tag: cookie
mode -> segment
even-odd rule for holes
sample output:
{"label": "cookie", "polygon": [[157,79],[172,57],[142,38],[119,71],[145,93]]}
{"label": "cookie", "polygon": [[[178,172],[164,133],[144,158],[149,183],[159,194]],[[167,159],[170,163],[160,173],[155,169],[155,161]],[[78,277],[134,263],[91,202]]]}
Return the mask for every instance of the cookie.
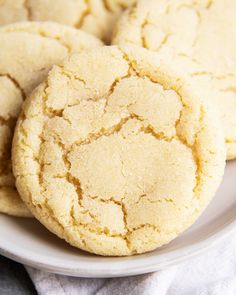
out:
{"label": "cookie", "polygon": [[97,36],[105,41],[109,41],[111,32],[114,24],[122,11],[133,4],[137,0],[92,0],[88,1],[84,0],[59,0],[55,1],[47,0],[2,0],[0,3],[0,25],[21,21],[31,20],[36,21],[53,21],[73,26],[84,30]]}
{"label": "cookie", "polygon": [[[236,95],[235,87],[236,83],[236,20],[235,16],[236,4],[235,0],[218,0],[212,1],[204,0],[200,1],[188,0],[169,1],[165,0],[158,1],[152,0],[148,1],[140,0],[136,6],[125,13],[121,18],[115,30],[114,34],[113,43],[118,45],[125,44],[136,44],[161,54],[166,50],[171,49],[181,58],[189,59],[196,65],[185,70],[192,79],[208,84],[212,84],[214,90],[210,98],[219,108],[224,129],[227,148],[227,158],[232,159],[236,158]],[[199,67],[198,71],[194,68]]]}
{"label": "cookie", "polygon": [[91,35],[73,28],[53,23],[24,22],[10,25],[0,28],[0,127],[0,211],[17,216],[32,216],[24,206],[19,197],[15,188],[15,181],[11,169],[11,144],[15,123],[17,118],[23,101],[26,97],[46,76],[49,70],[54,64],[59,63],[70,53],[102,45],[100,41]]}
{"label": "cookie", "polygon": [[31,95],[26,101],[15,131],[13,143],[13,168],[17,187],[22,197],[32,212],[48,229],[78,248],[97,254],[119,256],[147,252],[169,242],[192,224],[210,201],[222,178],[225,162],[225,149],[223,133],[215,115],[209,107],[199,99],[187,81],[183,81],[171,70],[160,64],[156,54],[142,48],[130,46],[120,48],[111,46],[95,49],[87,53],[74,54],[61,66],[54,66],[47,78]]}

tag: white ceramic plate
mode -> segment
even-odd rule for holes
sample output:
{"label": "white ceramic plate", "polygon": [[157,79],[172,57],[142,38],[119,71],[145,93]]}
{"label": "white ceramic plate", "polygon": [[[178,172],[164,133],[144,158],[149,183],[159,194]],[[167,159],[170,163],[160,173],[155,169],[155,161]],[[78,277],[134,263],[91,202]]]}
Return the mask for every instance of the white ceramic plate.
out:
{"label": "white ceramic plate", "polygon": [[155,251],[146,254],[122,258],[108,258],[91,255],[70,246],[63,241],[59,239],[45,229],[35,220],[22,219],[10,217],[0,214],[0,253],[5,256],[17,261],[33,267],[52,272],[74,276],[87,277],[112,277],[132,275],[152,272],[177,263],[198,253],[214,245],[224,236],[236,233],[236,161],[228,163],[224,180],[215,198],[201,217],[193,226],[179,237],[169,244]]}

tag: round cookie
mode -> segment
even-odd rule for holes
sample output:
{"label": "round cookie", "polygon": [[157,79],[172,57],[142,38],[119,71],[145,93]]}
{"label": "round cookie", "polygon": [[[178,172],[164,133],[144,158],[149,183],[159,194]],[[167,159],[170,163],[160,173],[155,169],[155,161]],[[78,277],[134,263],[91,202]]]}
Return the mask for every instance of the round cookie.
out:
{"label": "round cookie", "polygon": [[59,0],[55,1],[47,0],[2,0],[0,3],[0,25],[21,21],[31,20],[36,21],[53,21],[73,26],[84,30],[97,36],[105,41],[109,41],[113,26],[122,11],[137,1],[135,0],[88,0],[90,1],[82,0]]}
{"label": "round cookie", "polygon": [[100,41],[93,36],[73,28],[54,23],[23,22],[6,26],[0,28],[0,125],[0,212],[4,212],[12,215],[21,216],[32,216],[26,208],[20,198],[15,188],[15,180],[11,171],[11,144],[15,123],[19,113],[23,101],[26,97],[46,76],[49,70],[53,65],[61,62],[69,53],[76,52],[102,45]]}
{"label": "round cookie", "polygon": [[222,178],[225,164],[225,149],[223,133],[217,118],[209,107],[194,94],[196,90],[176,76],[172,70],[161,65],[156,54],[142,48],[133,46],[120,48],[112,46],[72,55],[60,66],[54,66],[49,73],[47,80],[38,87],[25,102],[16,129],[13,142],[13,168],[17,187],[23,199],[33,213],[48,229],[78,248],[101,255],[130,255],[149,251],[169,242],[194,222],[212,198]]}
{"label": "round cookie", "polygon": [[148,1],[140,0],[135,7],[128,10],[121,18],[114,32],[113,44],[136,44],[162,54],[165,50],[172,49],[177,57],[189,59],[196,65],[185,68],[187,74],[197,81],[212,85],[214,90],[210,98],[219,108],[225,133],[225,139],[227,146],[227,158],[232,159],[236,158],[236,78],[236,20],[235,16],[236,4],[235,0],[216,0],[212,1],[204,0],[200,1],[190,0],[180,0],[172,1],[162,0],[158,1],[152,0]]}

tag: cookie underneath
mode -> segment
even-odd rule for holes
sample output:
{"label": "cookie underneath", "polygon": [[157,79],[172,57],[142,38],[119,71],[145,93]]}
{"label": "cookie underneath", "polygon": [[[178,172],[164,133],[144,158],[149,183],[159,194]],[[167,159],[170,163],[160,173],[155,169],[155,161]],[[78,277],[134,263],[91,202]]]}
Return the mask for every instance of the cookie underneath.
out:
{"label": "cookie underneath", "polygon": [[[236,91],[235,87],[236,83],[236,20],[235,16],[236,6],[236,0],[230,0],[199,1],[191,0],[187,1],[183,0],[170,1],[164,0],[159,1],[153,0],[139,0],[136,6],[126,11],[119,20],[114,32],[113,43],[118,45],[127,44],[135,44],[154,51],[160,54],[171,48],[180,60],[176,65],[181,71],[185,62],[183,59],[188,59],[193,63],[189,67],[185,67],[184,71],[194,80],[199,83],[198,88],[201,88],[203,84],[207,85],[205,92],[213,104],[217,106],[220,112],[225,135],[225,140],[227,148],[227,159],[236,159]],[[173,64],[175,60],[167,58],[166,61]],[[208,84],[212,86],[213,91],[208,91]]]}
{"label": "cookie underneath", "polygon": [[19,195],[15,188],[7,187],[1,187],[0,190],[0,200],[1,198],[0,205],[0,212],[4,213],[18,217],[32,217],[32,215],[19,197]]}
{"label": "cookie underneath", "polygon": [[136,0],[97,0],[93,1],[77,0],[59,0],[55,1],[47,0],[0,0],[0,25],[23,21],[52,21],[75,27],[75,28],[84,30],[109,43],[112,30],[118,18],[122,12],[136,2]]}
{"label": "cookie underneath", "polygon": [[63,65],[54,67],[50,72],[46,81],[37,88],[26,101],[15,131],[13,150],[13,166],[18,190],[32,212],[47,228],[76,247],[96,254],[121,256],[147,252],[168,243],[193,223],[211,200],[222,178],[225,162],[225,149],[223,134],[216,116],[206,104],[195,95],[195,89],[182,80],[173,72],[160,63],[156,55],[141,48],[140,47],[105,47],[85,53],[72,55]]}
{"label": "cookie underneath", "polygon": [[31,217],[31,213],[27,210],[16,191],[15,186],[15,180],[12,174],[11,167],[11,145],[15,124],[23,102],[26,97],[46,76],[53,65],[59,63],[72,52],[80,52],[84,50],[102,45],[98,39],[84,32],[65,26],[54,23],[23,22],[6,26],[0,28],[0,131],[0,212],[18,216]]}

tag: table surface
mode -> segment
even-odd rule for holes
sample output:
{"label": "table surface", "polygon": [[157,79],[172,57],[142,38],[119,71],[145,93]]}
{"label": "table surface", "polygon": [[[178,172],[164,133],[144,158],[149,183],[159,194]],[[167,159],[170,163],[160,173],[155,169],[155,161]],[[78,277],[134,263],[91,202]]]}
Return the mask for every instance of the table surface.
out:
{"label": "table surface", "polygon": [[35,290],[34,286],[27,273],[23,266],[17,263],[2,256],[0,256],[0,295],[36,295],[37,293]]}

